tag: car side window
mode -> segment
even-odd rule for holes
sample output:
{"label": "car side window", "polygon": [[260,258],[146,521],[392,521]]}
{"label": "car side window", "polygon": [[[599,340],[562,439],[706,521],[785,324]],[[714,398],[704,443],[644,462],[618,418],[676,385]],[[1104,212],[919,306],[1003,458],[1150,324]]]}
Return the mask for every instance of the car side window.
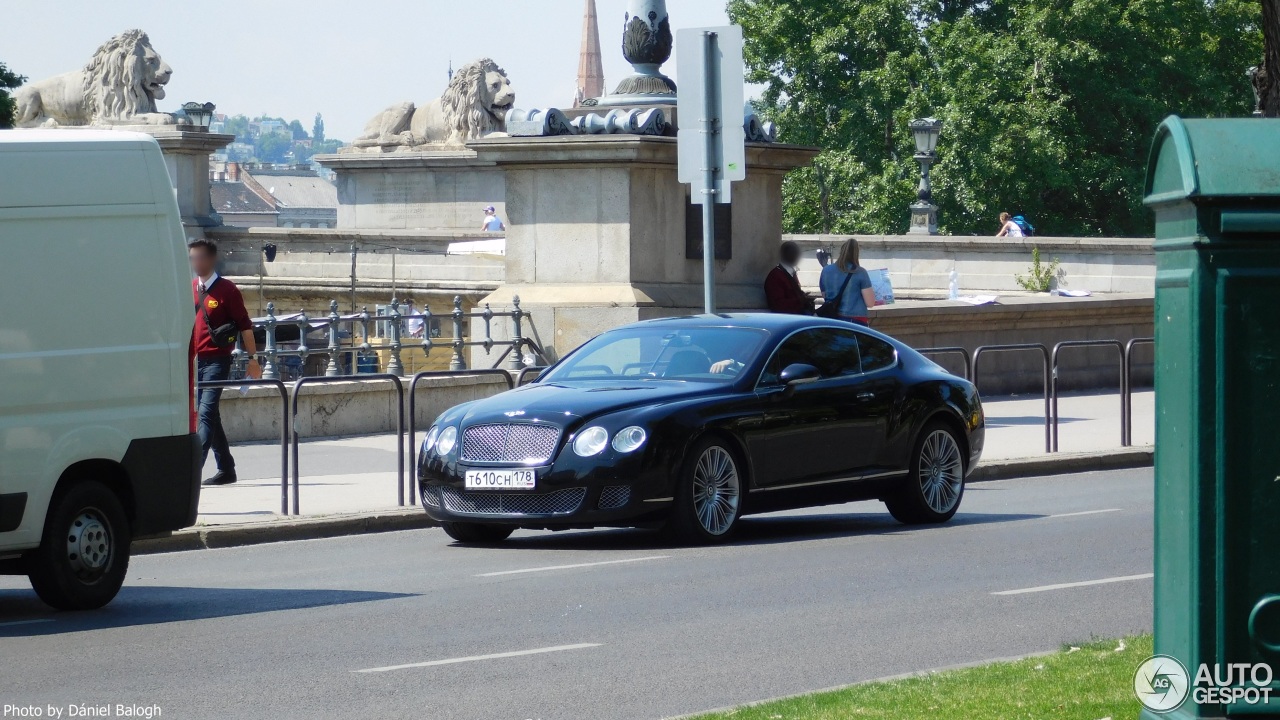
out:
{"label": "car side window", "polygon": [[869,335],[859,334],[858,341],[862,362],[862,372],[872,372],[894,366],[896,360],[896,351],[892,345],[878,338]]}
{"label": "car side window", "polygon": [[760,385],[776,385],[783,370],[790,365],[799,363],[816,366],[824,378],[854,375],[861,372],[858,338],[853,331],[823,328],[798,332],[783,342],[769,362],[761,376]]}

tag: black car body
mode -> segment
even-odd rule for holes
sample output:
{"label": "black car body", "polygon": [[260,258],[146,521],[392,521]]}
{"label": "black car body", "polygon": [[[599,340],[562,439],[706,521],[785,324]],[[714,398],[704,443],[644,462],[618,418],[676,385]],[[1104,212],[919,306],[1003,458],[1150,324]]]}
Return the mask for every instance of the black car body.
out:
{"label": "black car body", "polygon": [[[899,342],[872,330],[833,320],[799,316],[751,314],[684,317],[638,323],[604,333],[561,360],[530,385],[452,408],[436,419],[421,450],[417,475],[426,512],[460,540],[500,540],[516,527],[549,529],[664,525],[683,509],[714,525],[721,514],[728,522],[724,532],[701,533],[704,540],[727,534],[740,515],[798,507],[880,498],[904,521],[940,522],[955,513],[965,476],[977,462],[983,447],[984,421],[977,389]],[[919,512],[921,477],[951,467],[934,513]],[[733,473],[733,486],[695,488],[698,474]],[[941,442],[932,459],[921,455],[922,443]],[[689,505],[693,495],[705,500],[699,509]],[[939,460],[946,450],[950,465]]]}

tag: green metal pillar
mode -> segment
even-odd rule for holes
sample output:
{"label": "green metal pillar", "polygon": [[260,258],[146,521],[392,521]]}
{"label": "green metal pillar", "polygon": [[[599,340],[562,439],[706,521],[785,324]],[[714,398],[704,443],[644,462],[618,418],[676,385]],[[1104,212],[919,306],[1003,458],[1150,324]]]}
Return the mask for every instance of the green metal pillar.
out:
{"label": "green metal pillar", "polygon": [[[1280,675],[1280,119],[1184,120],[1171,116],[1156,131],[1146,183],[1146,202],[1156,213],[1156,323],[1155,586],[1154,605],[1155,651],[1179,660],[1194,680],[1202,664],[1267,663]],[[1198,702],[1192,691],[1180,707],[1163,715],[1145,709],[1141,718],[1280,717],[1280,677],[1275,678],[1270,703]]]}

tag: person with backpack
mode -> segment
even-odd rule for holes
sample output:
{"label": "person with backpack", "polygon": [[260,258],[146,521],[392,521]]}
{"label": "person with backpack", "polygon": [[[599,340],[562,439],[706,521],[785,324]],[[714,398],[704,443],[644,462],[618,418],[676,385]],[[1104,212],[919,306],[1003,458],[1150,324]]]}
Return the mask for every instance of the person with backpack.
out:
{"label": "person with backpack", "polygon": [[[191,346],[195,360],[197,380],[207,382],[225,381],[229,378],[233,352],[238,338],[249,357],[246,373],[251,379],[261,378],[261,369],[257,363],[253,325],[240,292],[233,282],[216,273],[217,246],[212,240],[198,239],[188,243],[189,262],[194,275],[192,288],[196,311]],[[201,466],[212,450],[217,466],[217,473],[202,483],[207,486],[232,484],[237,481],[235,465],[219,412],[220,389],[197,390],[197,430],[202,446]]]}
{"label": "person with backpack", "polygon": [[997,233],[996,237],[1015,237],[1020,238],[1033,236],[1035,231],[1034,228],[1022,215],[1012,216],[1006,212],[1000,214],[1000,221],[1002,226],[1001,231]]}
{"label": "person with backpack", "polygon": [[859,263],[859,247],[856,239],[850,237],[843,245],[835,262],[827,264],[821,272],[819,285],[824,297],[824,304],[816,311],[819,317],[836,318],[864,326],[869,325],[869,308],[875,306],[875,295],[869,274]]}

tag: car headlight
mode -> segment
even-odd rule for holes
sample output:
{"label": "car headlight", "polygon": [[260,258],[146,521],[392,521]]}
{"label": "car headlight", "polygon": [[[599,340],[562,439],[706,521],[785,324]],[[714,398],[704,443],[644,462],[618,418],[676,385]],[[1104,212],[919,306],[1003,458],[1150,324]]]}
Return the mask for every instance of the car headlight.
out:
{"label": "car headlight", "polygon": [[644,443],[647,437],[645,430],[637,426],[629,426],[618,432],[614,437],[612,443],[612,447],[617,451],[624,454],[633,452],[641,447]]}
{"label": "car headlight", "polygon": [[430,429],[424,441],[422,450],[425,452],[430,452],[436,444],[440,434],[440,430],[438,426],[433,425]]}
{"label": "car headlight", "polygon": [[580,456],[587,457],[596,455],[603,451],[609,442],[608,432],[601,426],[592,426],[581,431],[575,439],[573,443],[574,452]]}
{"label": "car headlight", "polygon": [[457,438],[458,432],[456,426],[449,426],[440,432],[435,445],[437,453],[442,456],[447,456],[454,448],[457,442]]}

